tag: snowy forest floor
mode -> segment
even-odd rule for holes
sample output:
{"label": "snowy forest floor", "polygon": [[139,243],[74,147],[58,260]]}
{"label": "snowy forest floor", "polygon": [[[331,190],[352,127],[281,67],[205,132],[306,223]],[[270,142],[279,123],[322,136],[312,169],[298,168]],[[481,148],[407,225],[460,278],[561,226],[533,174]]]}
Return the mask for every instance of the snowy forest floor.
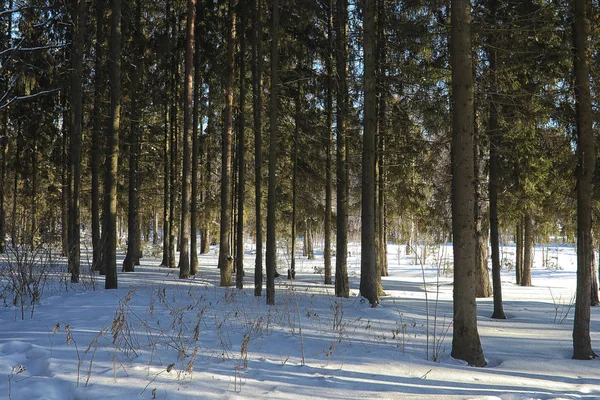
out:
{"label": "snowy forest floor", "polygon": [[[312,261],[298,255],[296,281],[284,279],[289,259],[281,251],[278,266],[275,306],[265,306],[265,298],[253,296],[254,260],[250,250],[246,253],[244,290],[218,287],[217,251],[199,256],[200,270],[194,279],[178,280],[178,271],[159,267],[160,260],[145,257],[134,273],[119,273],[119,290],[104,291],[103,278],[83,274],[81,284],[70,285],[63,260],[54,260],[46,276],[40,303],[32,308],[30,300],[14,307],[9,291],[0,292],[5,305],[0,311],[0,397],[13,400],[32,399],[80,400],[131,399],[302,399],[307,398],[352,399],[365,398],[442,399],[600,399],[600,360],[576,361],[571,359],[576,259],[573,246],[552,246],[546,254],[537,246],[532,287],[517,287],[513,271],[503,270],[503,298],[508,320],[492,320],[492,299],[478,299],[479,331],[488,366],[474,369],[450,357],[452,337],[452,250],[450,245],[429,247],[426,260],[404,253],[404,246],[388,245],[389,277],[382,278],[386,295],[378,308],[371,308],[358,295],[360,265],[359,246],[350,246],[349,272],[352,295],[347,299],[335,298],[333,286],[322,285],[322,254]],[[600,308],[592,308],[592,344],[600,349]],[[514,259],[514,247],[503,247],[505,259]],[[5,258],[1,279],[10,278]],[[119,270],[124,255],[119,253]]]}

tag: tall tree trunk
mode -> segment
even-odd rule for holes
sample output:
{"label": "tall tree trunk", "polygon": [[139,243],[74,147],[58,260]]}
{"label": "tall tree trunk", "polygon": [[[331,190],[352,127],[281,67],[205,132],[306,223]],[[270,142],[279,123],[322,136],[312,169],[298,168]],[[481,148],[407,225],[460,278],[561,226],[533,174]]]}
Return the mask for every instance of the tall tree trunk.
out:
{"label": "tall tree trunk", "polygon": [[191,223],[190,216],[191,194],[192,177],[191,172],[193,132],[192,127],[194,84],[193,86],[194,67],[194,53],[196,0],[188,0],[187,5],[186,41],[185,62],[184,106],[183,147],[183,165],[182,188],[181,225],[182,236],[179,261],[180,279],[187,279],[190,275],[190,249]]}
{"label": "tall tree trunk", "polygon": [[170,32],[171,20],[170,16],[171,12],[171,2],[167,0],[165,14],[166,14],[165,23],[165,35],[168,48],[165,53],[164,68],[166,77],[165,82],[165,87],[164,120],[163,171],[164,175],[163,182],[163,254],[161,266],[171,268],[173,264],[171,257],[172,253],[171,248],[171,235],[172,229],[171,208],[171,167],[172,163],[171,159],[170,122],[170,80],[172,78],[170,72],[170,46],[171,42],[169,38]]}
{"label": "tall tree trunk", "polygon": [[83,112],[82,95],[83,48],[85,37],[86,2],[82,0],[74,0],[73,5],[75,28],[72,56],[71,109],[71,120],[69,155],[70,183],[70,191],[68,225],[68,241],[69,245],[68,258],[68,267],[71,274],[71,283],[78,283],[80,271],[80,211],[81,163],[82,119]]}
{"label": "tall tree trunk", "polygon": [[387,121],[387,104],[389,97],[389,93],[387,87],[388,83],[386,78],[387,72],[387,41],[386,39],[387,15],[385,7],[385,0],[378,0],[377,5],[378,8],[377,13],[378,22],[377,27],[377,68],[378,108],[378,133],[377,166],[376,170],[377,180],[377,210],[376,208],[377,220],[376,224],[378,239],[378,252],[380,272],[380,276],[388,276],[387,241],[387,231],[385,221],[385,159],[384,155],[386,138],[388,134]]}
{"label": "tall tree trunk", "polygon": [[105,123],[103,116],[103,104],[105,93],[105,58],[104,54],[105,34],[105,28],[106,24],[105,17],[105,2],[101,1],[95,1],[96,21],[96,43],[94,48],[95,52],[94,81],[94,96],[93,100],[91,144],[91,193],[92,251],[92,265],[94,270],[100,269],[101,257],[100,209],[100,175],[101,171],[100,162],[101,160],[103,124]]}
{"label": "tall tree trunk", "polygon": [[[500,257],[499,234],[498,205],[498,187],[499,181],[498,148],[500,140],[500,131],[498,103],[496,94],[490,95],[490,106],[488,126],[489,132],[489,179],[488,183],[489,199],[490,237],[492,269],[493,298],[494,310],[491,317],[495,319],[507,319],[503,308]],[[496,47],[496,38],[493,32],[488,38],[489,70],[491,83],[492,87],[498,87],[497,82],[497,63],[498,59]],[[491,15],[493,19],[499,3],[498,0],[491,0]]]}
{"label": "tall tree trunk", "polygon": [[454,250],[454,304],[452,356],[457,359],[465,360],[469,365],[482,367],[486,365],[477,328],[477,322],[475,288],[475,267],[476,234],[474,212],[475,200],[473,147],[474,133],[474,117],[473,113],[474,91],[471,54],[471,31],[470,0],[452,0],[451,20],[452,114],[453,114],[452,133],[452,219]]}
{"label": "tall tree trunk", "polygon": [[574,0],[573,5],[574,10],[573,29],[574,64],[577,134],[577,149],[578,161],[576,173],[577,181],[577,284],[573,334],[573,359],[588,360],[598,356],[592,349],[590,333],[590,304],[591,270],[593,253],[591,232],[592,226],[592,207],[593,179],[596,157],[593,129],[593,123],[592,102],[590,88],[589,52],[588,46],[589,34],[589,18],[587,14],[590,5],[588,0]]}
{"label": "tall tree trunk", "polygon": [[246,143],[245,134],[245,122],[246,74],[246,42],[245,37],[247,12],[246,1],[239,3],[240,11],[240,26],[239,30],[240,44],[239,68],[240,78],[239,121],[238,140],[238,163],[237,210],[237,219],[236,242],[237,246],[236,255],[236,288],[243,289],[244,265],[244,212],[246,171],[245,160]]}
{"label": "tall tree trunk", "polygon": [[221,207],[219,253],[218,267],[220,268],[220,286],[230,286],[232,282],[232,269],[231,250],[229,244],[229,239],[231,232],[231,193],[232,171],[231,167],[232,155],[233,120],[232,116],[233,112],[233,90],[235,51],[236,29],[236,15],[232,0],[228,0],[228,4],[229,24],[230,22],[227,53],[226,78],[224,124],[221,147],[222,157],[221,182]]}
{"label": "tall tree trunk", "polygon": [[125,272],[133,272],[141,249],[139,224],[140,220],[138,203],[139,183],[139,177],[138,166],[139,162],[140,120],[141,112],[138,91],[143,61],[141,57],[143,53],[141,25],[141,0],[137,0],[135,4],[135,14],[134,31],[132,43],[133,57],[132,70],[130,76],[131,122],[129,137],[128,209],[127,250],[122,269]]}
{"label": "tall tree trunk", "polygon": [[362,180],[361,184],[362,190],[361,237],[361,261],[360,294],[368,300],[373,308],[379,303],[378,278],[380,271],[377,261],[376,206],[376,178],[375,174],[376,156],[377,105],[376,80],[375,38],[376,16],[376,6],[375,1],[367,1],[365,5],[363,26],[364,25],[364,120],[362,160]]}
{"label": "tall tree trunk", "polygon": [[198,1],[196,5],[195,28],[195,63],[194,78],[193,127],[191,171],[191,212],[190,229],[191,233],[190,242],[190,275],[195,276],[198,272],[198,244],[197,240],[198,222],[198,211],[199,207],[198,200],[198,175],[199,151],[200,139],[199,135],[201,132],[199,129],[200,123],[200,109],[202,80],[201,71],[201,61],[202,61],[200,44],[201,40],[200,24],[204,22],[204,14],[203,1]]}
{"label": "tall tree trunk", "polygon": [[261,296],[262,292],[262,275],[263,271],[262,264],[263,235],[262,228],[262,131],[262,81],[263,65],[262,42],[262,0],[254,0],[252,7],[252,73],[253,109],[255,148],[255,199],[256,241],[255,275],[254,290],[254,296]]}
{"label": "tall tree trunk", "polygon": [[[288,279],[295,279],[296,245],[297,231],[296,233],[297,221],[297,183],[298,161],[298,143],[300,119],[300,77],[298,76],[295,78],[298,79],[296,96],[294,100],[295,106],[295,121],[292,142],[292,155],[291,159],[292,167],[292,207],[291,230],[291,243],[290,268],[288,271]],[[298,56],[298,74],[300,70],[299,60],[301,56]],[[297,44],[298,48],[301,45]]]}
{"label": "tall tree trunk", "polygon": [[533,247],[534,243],[533,220],[529,211],[526,211],[524,218],[523,253],[522,273],[520,282],[521,286],[532,286],[531,276],[531,272],[533,261]]}
{"label": "tall tree trunk", "polygon": [[270,116],[269,153],[268,174],[267,215],[266,258],[266,272],[267,276],[266,299],[266,304],[273,305],[275,302],[275,288],[274,281],[276,270],[276,247],[277,243],[276,238],[276,193],[277,183],[276,179],[277,161],[277,137],[278,129],[277,124],[279,83],[278,70],[279,66],[278,53],[279,27],[279,0],[272,0],[271,59],[271,83]]}
{"label": "tall tree trunk", "polygon": [[110,62],[110,118],[107,135],[107,170],[105,176],[105,212],[103,216],[106,220],[104,225],[106,229],[103,261],[105,265],[104,269],[106,273],[105,289],[114,289],[118,288],[116,263],[117,185],[120,119],[120,113],[121,109],[120,100],[121,83],[120,79],[121,69],[121,0],[112,0],[111,5],[112,14],[111,19],[111,30],[110,49],[111,53]]}
{"label": "tall tree trunk", "polygon": [[333,26],[333,0],[328,0],[327,29],[327,53],[325,61],[327,75],[325,107],[326,117],[326,131],[325,135],[326,145],[326,170],[325,193],[324,241],[324,284],[332,284],[331,244],[331,239],[332,231],[331,227],[332,211],[332,160],[333,120],[333,55],[334,49]]}
{"label": "tall tree trunk", "polygon": [[337,196],[336,235],[336,257],[335,292],[337,297],[349,297],[349,287],[347,265],[348,241],[348,201],[349,195],[347,155],[348,151],[346,143],[346,120],[348,116],[348,106],[349,100],[347,79],[348,75],[348,46],[347,42],[348,32],[348,0],[336,0],[336,19],[335,23],[336,33],[336,59],[337,81],[337,107],[336,122],[337,130],[336,171],[337,186],[336,191]]}

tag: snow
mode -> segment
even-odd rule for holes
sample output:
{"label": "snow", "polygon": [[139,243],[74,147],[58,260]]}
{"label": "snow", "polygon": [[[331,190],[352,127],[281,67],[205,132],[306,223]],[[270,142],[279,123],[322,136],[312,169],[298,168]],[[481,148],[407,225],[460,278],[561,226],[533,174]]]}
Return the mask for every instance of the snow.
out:
{"label": "snow", "polygon": [[[292,282],[284,278],[289,258],[280,253],[275,307],[265,305],[265,297],[253,297],[253,256],[246,252],[244,290],[218,287],[217,251],[199,256],[200,272],[194,279],[178,280],[178,271],[159,267],[159,260],[144,258],[135,273],[119,273],[119,290],[104,291],[102,277],[82,276],[82,284],[71,285],[65,272],[53,270],[44,287],[41,303],[32,311],[26,302],[25,319],[21,319],[21,306],[13,306],[8,296],[0,313],[0,398],[13,399],[81,400],[110,399],[300,399],[317,398],[340,399],[600,399],[599,361],[572,361],[572,323],[576,260],[573,246],[553,246],[547,256],[553,262],[542,262],[541,248],[537,247],[532,287],[516,287],[513,271],[503,270],[503,298],[508,320],[491,320],[492,299],[478,299],[478,327],[488,366],[476,369],[450,357],[452,329],[451,245],[429,247],[427,261],[405,255],[404,246],[388,245],[389,277],[382,278],[386,295],[378,308],[371,308],[357,294],[360,267],[359,246],[352,246],[348,265],[352,292],[350,299],[335,298],[333,286],[322,286],[322,254],[313,261],[297,256],[297,280]],[[600,340],[600,309],[592,308],[592,344]],[[503,247],[503,257],[511,260],[515,247]]]}

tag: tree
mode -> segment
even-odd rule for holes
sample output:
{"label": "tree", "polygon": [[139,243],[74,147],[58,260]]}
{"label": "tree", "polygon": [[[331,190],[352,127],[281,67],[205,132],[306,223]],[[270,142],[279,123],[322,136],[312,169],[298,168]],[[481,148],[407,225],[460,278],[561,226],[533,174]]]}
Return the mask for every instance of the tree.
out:
{"label": "tree", "polygon": [[183,166],[182,189],[181,223],[182,239],[180,252],[179,267],[180,271],[179,276],[182,280],[189,278],[190,272],[190,249],[191,223],[190,214],[192,178],[191,171],[193,136],[192,128],[193,104],[194,84],[193,80],[194,72],[194,45],[196,0],[188,0],[187,7],[186,40],[185,65],[184,101]]}
{"label": "tree", "polygon": [[324,237],[324,284],[332,284],[331,246],[332,216],[332,153],[333,131],[333,98],[334,82],[333,67],[334,47],[333,24],[334,4],[333,0],[329,0],[327,6],[327,46],[325,58],[326,71],[327,75],[326,80],[326,97],[325,101],[326,123],[325,137],[326,143],[326,172],[325,195]]}
{"label": "tree", "polygon": [[246,64],[245,60],[246,54],[246,42],[245,38],[246,28],[246,11],[247,13],[246,1],[242,1],[239,5],[240,9],[240,25],[239,29],[240,43],[239,67],[240,81],[240,86],[238,132],[238,153],[237,157],[238,163],[238,175],[237,198],[238,205],[237,218],[236,243],[237,247],[236,254],[236,287],[243,290],[244,262],[244,217],[246,169],[245,162],[246,141],[245,136],[245,109],[246,87]]}
{"label": "tree", "polygon": [[[506,319],[503,307],[502,296],[501,273],[499,239],[498,198],[498,166],[498,152],[500,129],[499,120],[497,95],[490,95],[490,105],[488,126],[489,144],[489,178],[488,182],[489,200],[490,238],[492,269],[493,301],[494,307],[492,318],[499,319]],[[492,87],[497,87],[497,79],[496,75],[497,61],[497,52],[495,42],[495,34],[493,33],[488,36],[488,52],[490,79]],[[496,10],[498,6],[498,0],[491,0],[490,6],[492,18],[494,18]]]}
{"label": "tree", "polygon": [[105,38],[106,34],[105,29],[105,2],[101,1],[95,1],[96,23],[96,33],[94,75],[94,89],[92,118],[91,149],[91,208],[92,230],[92,263],[94,270],[100,269],[101,259],[100,220],[100,176],[101,170],[100,166],[102,143],[102,130],[104,121],[103,114],[104,109],[103,105],[104,101],[106,85],[105,84]]}
{"label": "tree", "polygon": [[262,42],[262,0],[254,0],[252,6],[252,84],[253,106],[253,120],[255,144],[254,146],[255,154],[255,222],[256,247],[254,292],[255,296],[260,296],[262,291],[262,276],[263,272],[262,263],[263,236],[262,227],[262,133],[262,81],[263,65]]}
{"label": "tree", "polygon": [[232,0],[228,1],[229,24],[230,22],[227,50],[226,79],[225,95],[226,99],[224,117],[224,126],[222,134],[221,153],[221,211],[218,267],[220,268],[220,286],[231,286],[232,261],[229,243],[229,237],[231,233],[231,193],[232,171],[231,165],[232,151],[233,121],[233,91],[235,44],[236,36],[236,15]]}
{"label": "tree", "polygon": [[74,13],[73,18],[75,25],[75,30],[73,48],[71,95],[71,107],[72,113],[71,117],[70,142],[69,152],[70,186],[68,238],[69,250],[68,255],[69,269],[71,273],[71,282],[76,284],[79,280],[80,266],[80,212],[81,162],[82,120],[83,111],[82,92],[83,47],[85,38],[85,28],[86,4],[84,0],[74,1]]}
{"label": "tree", "polygon": [[104,226],[106,230],[104,237],[105,244],[103,257],[104,267],[106,274],[105,289],[114,289],[118,288],[116,262],[116,231],[117,209],[117,188],[119,145],[120,117],[121,107],[120,101],[121,81],[120,77],[121,71],[121,0],[112,0],[111,5],[112,14],[111,19],[110,56],[110,109],[107,139],[106,167],[104,188],[105,198],[105,210],[103,216],[105,220]]}
{"label": "tree", "polygon": [[267,278],[266,297],[266,303],[272,306],[275,302],[275,289],[274,282],[276,270],[276,248],[277,244],[276,235],[276,194],[277,182],[276,178],[277,156],[277,138],[278,98],[279,88],[278,67],[279,13],[279,0],[273,0],[272,4],[271,55],[271,77],[270,118],[269,151],[268,174],[267,217],[266,258],[265,256]]}
{"label": "tree", "polygon": [[374,308],[379,303],[378,277],[381,272],[378,265],[377,248],[376,219],[376,183],[375,166],[377,161],[376,154],[377,106],[376,79],[375,39],[376,33],[376,10],[375,1],[366,1],[364,9],[364,35],[363,39],[364,47],[364,120],[362,160],[362,182],[361,245],[361,267],[360,290],[361,295],[367,299]]}
{"label": "tree", "polygon": [[590,327],[590,313],[591,267],[593,263],[592,226],[592,206],[591,202],[593,189],[592,183],[596,159],[595,145],[592,124],[593,118],[590,86],[589,51],[588,47],[589,33],[589,20],[587,14],[589,7],[589,2],[585,0],[575,0],[572,5],[574,17],[572,22],[573,36],[573,46],[576,111],[577,141],[577,152],[578,162],[576,171],[577,185],[577,286],[573,333],[573,359],[588,360],[597,357],[591,346]]}
{"label": "tree", "polygon": [[348,25],[348,0],[336,0],[336,56],[337,84],[337,111],[336,118],[337,138],[336,161],[336,174],[337,184],[336,188],[337,200],[336,231],[336,258],[335,291],[337,297],[349,297],[349,287],[347,267],[348,237],[348,199],[349,195],[348,176],[346,132],[346,122],[348,114],[348,106],[349,102],[347,81],[348,71],[348,51],[347,47]]}
{"label": "tree", "polygon": [[130,81],[131,117],[131,123],[129,135],[128,207],[128,213],[127,252],[123,264],[123,272],[134,272],[135,265],[139,265],[139,254],[141,247],[139,225],[140,221],[139,208],[140,174],[139,170],[140,144],[141,129],[140,127],[141,111],[139,87],[143,65],[142,55],[144,51],[143,40],[143,35],[141,31],[141,1],[139,0],[135,3],[134,30],[132,43],[133,57],[133,62]]}
{"label": "tree", "polygon": [[451,51],[452,85],[452,217],[454,260],[454,304],[452,357],[467,361],[470,365],[482,367],[486,364],[477,329],[477,320],[475,294],[475,227],[474,210],[475,202],[473,146],[474,134],[474,117],[473,113],[474,91],[471,54],[471,33],[470,0],[451,0]]}

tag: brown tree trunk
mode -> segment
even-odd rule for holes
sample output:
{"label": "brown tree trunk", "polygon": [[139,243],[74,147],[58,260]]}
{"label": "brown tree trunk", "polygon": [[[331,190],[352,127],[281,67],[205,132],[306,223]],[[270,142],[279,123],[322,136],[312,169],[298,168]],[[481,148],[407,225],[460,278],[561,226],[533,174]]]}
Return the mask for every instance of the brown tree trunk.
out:
{"label": "brown tree trunk", "polygon": [[201,88],[202,84],[201,65],[202,60],[200,43],[201,39],[200,24],[203,24],[205,18],[203,5],[203,1],[198,1],[196,5],[195,26],[195,55],[194,88],[193,92],[194,100],[193,109],[192,136],[191,185],[191,210],[190,229],[191,233],[190,242],[190,275],[195,276],[198,272],[198,244],[197,240],[199,203],[198,202],[198,187],[199,153],[200,139],[199,135],[200,117]]}
{"label": "brown tree trunk", "polygon": [[577,151],[578,161],[576,173],[577,181],[577,284],[573,333],[573,359],[588,360],[598,356],[592,349],[590,333],[590,304],[591,273],[593,253],[591,231],[592,227],[592,208],[593,180],[596,158],[594,136],[592,127],[593,123],[592,102],[590,88],[590,77],[588,44],[589,36],[589,18],[586,11],[590,5],[588,0],[574,0],[573,5],[574,16],[573,21],[574,66],[577,134]]}
{"label": "brown tree trunk", "polygon": [[521,286],[531,286],[532,284],[531,273],[533,261],[534,231],[533,233],[533,221],[531,215],[527,212],[524,217],[523,251],[523,261],[522,265]]}
{"label": "brown tree trunk", "polygon": [[376,205],[376,175],[375,177],[377,115],[376,102],[377,98],[376,87],[375,31],[376,12],[375,1],[367,1],[364,7],[364,34],[363,38],[364,48],[364,120],[362,160],[362,179],[361,186],[362,190],[361,237],[361,265],[360,292],[374,308],[379,302],[378,277],[380,270],[377,262]]}
{"label": "brown tree trunk", "polygon": [[275,290],[274,281],[277,263],[276,256],[276,196],[277,180],[276,182],[277,159],[277,139],[278,129],[277,124],[279,83],[278,70],[279,66],[278,55],[279,25],[279,0],[272,0],[271,59],[271,87],[270,110],[269,161],[267,207],[266,267],[267,280],[266,295],[266,303],[272,306],[275,302]]}
{"label": "brown tree trunk", "polygon": [[253,103],[253,112],[255,160],[255,217],[256,245],[254,293],[255,296],[261,296],[262,292],[263,256],[262,258],[263,246],[262,217],[262,125],[262,79],[263,65],[262,42],[262,0],[254,0],[252,6],[252,81]]}
{"label": "brown tree trunk", "polygon": [[121,66],[121,0],[112,0],[111,7],[112,12],[110,48],[111,52],[110,63],[110,115],[107,136],[107,149],[105,183],[104,187],[105,197],[105,211],[103,217],[107,219],[104,224],[106,229],[103,261],[106,274],[105,289],[117,289],[116,247],[117,217],[117,183],[119,147],[120,115],[121,107],[120,102],[121,80],[120,82]]}
{"label": "brown tree trunk", "polygon": [[94,271],[100,269],[101,257],[100,210],[100,193],[101,153],[103,142],[102,137],[103,127],[105,122],[103,116],[103,105],[105,94],[105,58],[104,54],[105,36],[105,28],[106,24],[105,17],[105,2],[101,1],[95,1],[96,21],[96,33],[94,79],[94,92],[92,117],[91,158],[91,200],[92,256],[92,266]]}
{"label": "brown tree trunk", "polygon": [[451,19],[452,112],[453,116],[452,129],[452,217],[454,256],[454,306],[452,356],[457,359],[465,360],[469,365],[482,367],[486,365],[477,329],[477,321],[475,288],[476,248],[476,231],[474,214],[475,200],[473,147],[474,135],[474,117],[473,113],[474,91],[471,54],[471,31],[470,0],[452,0]]}
{"label": "brown tree trunk", "polygon": [[325,60],[327,75],[325,107],[326,117],[326,170],[325,193],[324,241],[324,284],[332,284],[331,242],[332,228],[332,154],[331,148],[333,137],[333,70],[334,45],[333,30],[333,0],[328,0],[327,29],[327,44],[328,48]]}
{"label": "brown tree trunk", "polygon": [[520,286],[521,282],[523,273],[524,253],[524,247],[523,222],[523,218],[520,218],[516,225],[516,253],[515,264],[516,284]]}
{"label": "brown tree trunk", "polygon": [[245,128],[245,120],[246,76],[246,64],[245,60],[246,54],[246,42],[245,37],[247,12],[246,1],[239,3],[240,11],[240,26],[239,30],[240,44],[239,70],[240,76],[239,122],[238,137],[238,165],[237,208],[236,249],[236,288],[243,289],[244,265],[244,213],[246,173],[245,168],[245,153],[246,149]]}
{"label": "brown tree trunk", "polygon": [[220,285],[223,286],[230,286],[232,282],[231,274],[233,265],[230,252],[229,240],[231,232],[231,191],[232,173],[231,164],[232,160],[233,114],[233,91],[235,44],[236,36],[236,16],[233,5],[233,1],[229,0],[228,5],[229,20],[230,24],[227,53],[226,76],[226,87],[225,94],[226,100],[224,118],[224,125],[221,148],[222,154],[221,187],[221,209],[219,251]]}
{"label": "brown tree trunk", "polygon": [[181,240],[179,264],[179,279],[187,279],[190,275],[190,250],[191,224],[190,213],[192,177],[191,173],[193,132],[192,127],[194,84],[193,86],[194,66],[194,53],[196,0],[188,0],[187,5],[186,40],[185,63],[184,106],[183,147],[182,205],[181,206]]}
{"label": "brown tree trunk", "polygon": [[[489,199],[490,237],[492,269],[493,298],[494,310],[491,317],[495,319],[507,319],[503,308],[502,293],[499,236],[498,205],[498,167],[498,150],[500,135],[500,126],[499,121],[497,95],[490,95],[490,102],[489,121],[488,123],[490,147],[489,152],[489,179],[488,183]],[[495,36],[493,32],[488,38],[489,48],[488,47],[490,77],[492,86],[497,88],[497,76],[496,72],[497,64],[497,53]],[[492,18],[494,18],[498,5],[498,0],[492,0],[490,5]]]}
{"label": "brown tree trunk", "polygon": [[336,34],[336,59],[337,81],[337,105],[336,124],[337,128],[336,169],[337,186],[336,191],[337,196],[336,235],[336,257],[335,292],[337,297],[349,297],[349,287],[347,265],[348,241],[348,200],[349,196],[348,173],[348,165],[347,160],[348,150],[346,142],[346,120],[348,116],[348,106],[349,100],[347,79],[348,75],[348,46],[347,42],[348,32],[348,0],[336,0],[336,18],[335,22]]}
{"label": "brown tree trunk", "polygon": [[140,107],[138,90],[142,69],[143,71],[142,60],[143,48],[142,44],[143,36],[141,30],[141,0],[137,0],[135,6],[135,14],[134,31],[132,43],[133,57],[132,70],[130,75],[131,121],[129,136],[129,159],[128,188],[128,214],[127,251],[122,268],[123,272],[133,272],[141,249],[139,224],[140,224],[138,192],[139,194],[139,172],[137,171],[139,162],[140,122],[141,111]]}

